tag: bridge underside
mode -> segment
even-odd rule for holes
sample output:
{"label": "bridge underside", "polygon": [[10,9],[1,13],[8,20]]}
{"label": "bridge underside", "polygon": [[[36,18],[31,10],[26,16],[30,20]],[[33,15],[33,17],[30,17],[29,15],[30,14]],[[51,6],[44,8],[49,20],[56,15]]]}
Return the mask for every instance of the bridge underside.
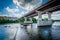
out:
{"label": "bridge underside", "polygon": [[60,10],[60,1],[58,0],[52,0],[43,5],[30,12],[26,15],[23,17],[33,17],[39,15],[36,13],[36,9],[38,11],[42,11],[43,13],[41,14],[45,14],[45,12],[52,12]]}

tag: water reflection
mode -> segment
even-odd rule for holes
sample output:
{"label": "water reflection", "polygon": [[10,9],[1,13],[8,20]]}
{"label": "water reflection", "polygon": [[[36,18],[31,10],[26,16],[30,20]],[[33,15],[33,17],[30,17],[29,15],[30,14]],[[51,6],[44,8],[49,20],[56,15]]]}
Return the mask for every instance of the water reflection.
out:
{"label": "water reflection", "polygon": [[33,24],[32,28],[30,25],[25,29],[26,28],[22,25],[18,24],[3,24],[1,25],[0,26],[0,40],[60,40],[60,35],[59,37],[60,33],[60,25],[52,25],[52,27],[37,27],[37,24]]}
{"label": "water reflection", "polygon": [[48,27],[44,28],[46,27],[42,28],[41,27],[39,28],[38,29],[38,34],[41,39],[42,40],[52,40],[52,39],[51,36],[52,38],[51,33],[51,27]]}
{"label": "water reflection", "polygon": [[60,22],[58,22],[53,25],[51,31],[52,29],[52,36],[53,40],[60,40]]}
{"label": "water reflection", "polygon": [[[0,40],[13,40],[16,33],[17,27],[16,29],[17,25],[17,24],[1,24],[0,27]],[[14,26],[16,25],[16,27]]]}

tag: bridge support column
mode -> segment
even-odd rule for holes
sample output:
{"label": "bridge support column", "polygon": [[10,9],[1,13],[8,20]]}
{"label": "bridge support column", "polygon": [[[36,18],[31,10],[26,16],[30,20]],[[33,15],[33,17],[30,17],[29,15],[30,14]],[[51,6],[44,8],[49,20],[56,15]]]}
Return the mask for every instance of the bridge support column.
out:
{"label": "bridge support column", "polygon": [[32,29],[32,26],[33,22],[31,17],[30,16],[30,20],[32,23],[30,25]]}
{"label": "bridge support column", "polygon": [[25,20],[23,25],[24,25],[25,28],[27,28],[27,25],[25,24],[27,21],[27,17],[24,17]]}
{"label": "bridge support column", "polygon": [[32,23],[32,18],[30,16],[30,20]]}
{"label": "bridge support column", "polygon": [[30,23],[32,28],[32,24],[33,22],[31,17],[29,17],[30,21],[27,21],[27,17],[24,17],[25,20],[23,24],[26,28]]}
{"label": "bridge support column", "polygon": [[37,24],[40,25],[40,23],[42,20],[42,12],[36,11],[38,14],[38,19]]}
{"label": "bridge support column", "polygon": [[52,25],[52,21],[51,16],[52,13],[48,12],[46,12],[48,15],[48,21],[50,25]]}
{"label": "bridge support column", "polygon": [[48,20],[51,20],[51,13],[47,12],[46,12],[48,15]]}
{"label": "bridge support column", "polygon": [[27,20],[27,17],[24,17],[25,21],[24,22],[28,21]]}

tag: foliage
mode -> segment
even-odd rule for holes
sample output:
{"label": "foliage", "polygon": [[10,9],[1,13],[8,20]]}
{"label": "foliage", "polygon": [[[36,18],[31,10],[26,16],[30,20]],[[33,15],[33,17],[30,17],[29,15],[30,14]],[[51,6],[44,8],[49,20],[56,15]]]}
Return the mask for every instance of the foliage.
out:
{"label": "foliage", "polygon": [[52,22],[60,22],[60,20],[52,20]]}
{"label": "foliage", "polygon": [[19,19],[19,23],[24,23],[25,19]]}
{"label": "foliage", "polygon": [[44,21],[48,21],[48,18],[43,18],[45,19],[41,19]]}
{"label": "foliage", "polygon": [[37,23],[37,19],[36,18],[32,18],[33,23]]}
{"label": "foliage", "polygon": [[[0,24],[7,23],[24,23],[25,19],[24,18],[17,20],[11,20],[4,18],[0,18]],[[36,18],[32,18],[33,23],[37,23],[37,19]],[[52,22],[60,22],[60,20],[52,20]],[[41,19],[44,21],[48,21],[48,18],[43,18],[45,19]],[[27,17],[27,21],[30,21],[29,17],[28,19]]]}
{"label": "foliage", "polygon": [[[19,21],[20,23],[24,23],[25,19],[19,19]],[[33,23],[37,23],[37,20],[34,18],[32,18]],[[27,17],[27,21],[30,21],[29,17],[28,19]]]}
{"label": "foliage", "polygon": [[18,23],[20,21],[16,20],[11,20],[3,18],[0,18],[0,24],[7,23]]}

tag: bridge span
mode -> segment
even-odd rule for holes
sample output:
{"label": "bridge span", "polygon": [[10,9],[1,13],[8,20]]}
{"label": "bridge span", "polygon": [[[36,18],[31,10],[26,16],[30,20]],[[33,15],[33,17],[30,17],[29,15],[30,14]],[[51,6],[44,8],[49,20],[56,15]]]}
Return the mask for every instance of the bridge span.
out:
{"label": "bridge span", "polygon": [[[40,26],[44,27],[47,26],[51,26],[52,24],[51,16],[52,12],[54,12],[60,10],[60,1],[58,0],[51,0],[41,6],[31,11],[27,14],[20,18],[24,18],[25,20],[23,24],[26,25],[34,23],[32,21],[32,17],[38,16],[38,19],[37,24],[40,28]],[[42,18],[42,14],[48,14],[48,21],[43,21]],[[31,21],[27,21],[26,18],[29,17]]]}

